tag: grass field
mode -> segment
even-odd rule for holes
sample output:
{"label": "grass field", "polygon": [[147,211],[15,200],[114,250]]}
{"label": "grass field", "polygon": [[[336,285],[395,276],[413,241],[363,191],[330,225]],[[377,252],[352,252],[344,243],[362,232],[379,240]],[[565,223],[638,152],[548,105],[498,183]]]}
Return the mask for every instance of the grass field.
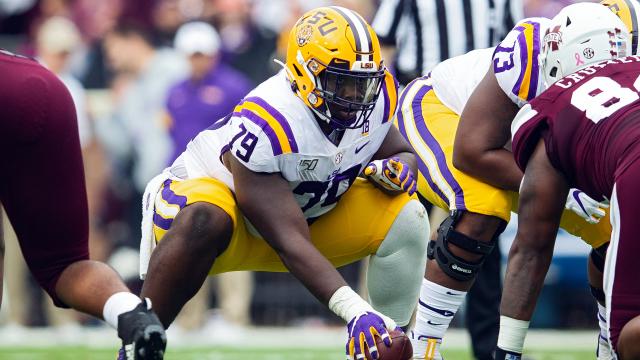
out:
{"label": "grass field", "polygon": [[[169,360],[253,360],[257,359],[270,360],[328,360],[343,359],[342,353],[324,349],[251,349],[243,350],[235,348],[201,348],[199,349],[174,349],[169,351],[165,358]],[[92,350],[75,347],[56,347],[54,348],[39,348],[35,349],[23,348],[10,348],[0,349],[0,360],[114,360],[115,358],[115,350],[99,349]],[[531,360],[578,360],[594,358],[592,351],[548,351],[533,351],[527,354]],[[446,360],[467,360],[471,358],[467,350],[448,350],[444,354]]]}
{"label": "grass field", "polygon": [[[219,330],[190,333],[181,333],[169,332],[169,346],[165,360],[326,360],[345,359],[343,354],[344,328],[303,328],[287,327],[285,328],[250,328],[240,332]],[[119,341],[111,328],[82,328],[71,331],[49,328],[13,329],[8,327],[0,328],[0,360],[115,360]],[[571,332],[546,330],[531,330],[527,338],[525,354],[529,360],[572,360],[595,359],[594,355],[596,331]],[[443,352],[446,360],[471,360],[468,335],[464,330],[452,329],[447,334]]]}

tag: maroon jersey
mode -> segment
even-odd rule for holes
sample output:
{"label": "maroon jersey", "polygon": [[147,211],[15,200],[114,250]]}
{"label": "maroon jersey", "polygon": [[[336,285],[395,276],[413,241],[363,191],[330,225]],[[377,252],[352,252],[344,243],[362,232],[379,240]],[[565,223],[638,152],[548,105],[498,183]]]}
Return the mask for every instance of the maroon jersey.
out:
{"label": "maroon jersey", "polygon": [[599,200],[610,197],[615,179],[640,155],[640,56],[631,56],[595,64],[580,70],[560,80],[532,101],[519,112],[512,125],[513,151],[518,166],[524,171],[532,153],[540,139],[544,139],[547,154],[552,164],[565,175],[571,187],[579,188],[593,198]]}

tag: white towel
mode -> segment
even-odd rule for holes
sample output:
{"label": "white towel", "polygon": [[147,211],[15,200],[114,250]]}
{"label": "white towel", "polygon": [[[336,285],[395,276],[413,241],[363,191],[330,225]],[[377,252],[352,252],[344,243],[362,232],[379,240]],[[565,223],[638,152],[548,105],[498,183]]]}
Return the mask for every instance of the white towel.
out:
{"label": "white towel", "polygon": [[159,175],[150,180],[146,187],[142,200],[142,215],[140,252],[139,265],[140,279],[144,280],[146,276],[151,255],[156,245],[156,241],[153,229],[153,219],[155,207],[155,199],[163,184],[166,180],[173,177],[167,168],[166,170]]}

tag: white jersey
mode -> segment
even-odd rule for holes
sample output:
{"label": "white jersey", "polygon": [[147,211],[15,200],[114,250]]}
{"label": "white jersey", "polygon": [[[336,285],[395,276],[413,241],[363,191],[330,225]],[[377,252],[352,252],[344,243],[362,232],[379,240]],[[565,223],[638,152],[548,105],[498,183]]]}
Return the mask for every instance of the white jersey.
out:
{"label": "white jersey", "polygon": [[493,48],[487,48],[472,51],[465,54],[451,58],[437,65],[431,73],[431,77],[433,84],[433,88],[439,100],[446,106],[457,114],[460,115],[472,93],[490,68],[491,60],[493,52]]}
{"label": "white jersey", "polygon": [[172,164],[171,173],[181,178],[213,177],[223,182],[234,191],[233,176],[221,161],[223,153],[229,152],[251,171],[266,173],[280,173],[289,183],[291,189],[306,218],[315,218],[331,210],[343,193],[347,190],[380,147],[392,123],[391,119],[395,111],[397,96],[395,80],[387,73],[376,106],[362,128],[346,130],[339,144],[335,145],[325,136],[311,110],[294,94],[284,72],[280,71],[250,92],[235,108],[232,114],[203,131],[187,145],[187,150]]}
{"label": "white jersey", "polygon": [[550,20],[544,18],[528,18],[521,21],[509,32],[505,38],[497,47],[477,50],[452,58],[441,63],[434,68],[431,74],[431,78],[434,91],[442,103],[457,114],[461,114],[469,98],[490,67],[493,66],[493,70],[500,87],[505,93],[519,108],[542,92],[545,88],[539,62],[543,36]]}

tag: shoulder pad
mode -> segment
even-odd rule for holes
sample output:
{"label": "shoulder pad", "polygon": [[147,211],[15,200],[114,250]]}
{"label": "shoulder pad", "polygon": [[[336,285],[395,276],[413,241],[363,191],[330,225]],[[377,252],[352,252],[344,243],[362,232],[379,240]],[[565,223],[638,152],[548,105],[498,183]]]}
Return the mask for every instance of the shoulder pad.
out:
{"label": "shoulder pad", "polygon": [[548,24],[549,20],[545,18],[529,18],[521,21],[510,31],[502,42],[495,48],[492,59],[493,70],[500,87],[515,104],[521,107],[544,90],[544,84],[539,61],[544,33]]}
{"label": "shoulder pad", "polygon": [[298,152],[298,146],[292,130],[283,114],[259,97],[248,97],[243,100],[234,110],[231,122],[227,149],[252,171],[261,172],[279,172],[279,155]]}

